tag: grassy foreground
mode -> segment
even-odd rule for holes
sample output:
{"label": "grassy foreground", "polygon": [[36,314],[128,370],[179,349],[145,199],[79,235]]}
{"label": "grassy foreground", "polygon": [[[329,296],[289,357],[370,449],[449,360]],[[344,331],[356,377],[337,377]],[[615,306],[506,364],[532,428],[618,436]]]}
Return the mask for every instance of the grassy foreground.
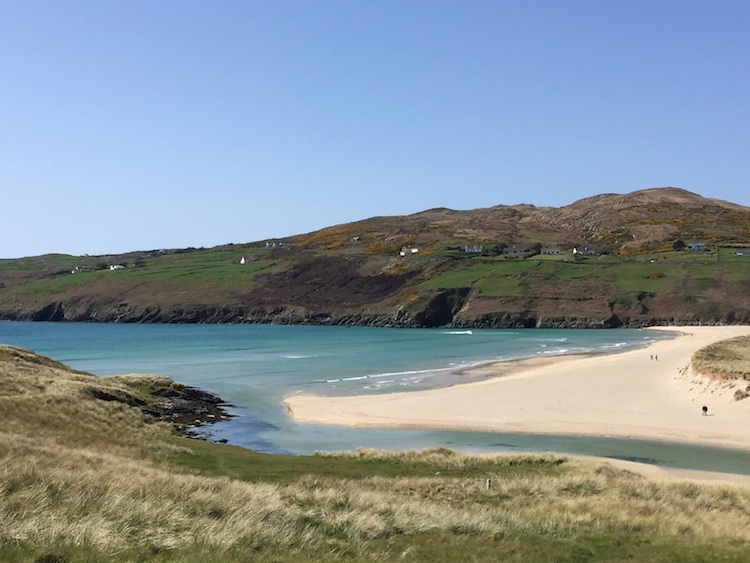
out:
{"label": "grassy foreground", "polygon": [[[365,451],[300,456],[267,456],[239,448],[176,437],[167,423],[154,422],[128,403],[148,403],[168,380],[154,376],[96,377],[22,350],[0,346],[0,560],[28,562],[109,561],[470,561],[744,561],[750,551],[750,488],[727,484],[657,483],[607,465],[548,455],[465,455],[442,449],[400,453]],[[101,400],[102,395],[123,400]]]}

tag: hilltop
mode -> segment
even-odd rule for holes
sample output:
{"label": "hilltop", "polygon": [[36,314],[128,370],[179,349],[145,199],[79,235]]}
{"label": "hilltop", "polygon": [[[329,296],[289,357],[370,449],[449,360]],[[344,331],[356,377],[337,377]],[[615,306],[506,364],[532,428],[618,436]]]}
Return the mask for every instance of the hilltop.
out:
{"label": "hilltop", "polygon": [[750,322],[750,258],[739,250],[750,246],[750,208],[702,196],[677,188],[653,188],[625,194],[601,194],[558,208],[517,205],[459,211],[441,208],[404,216],[376,217],[282,239],[198,249],[161,250],[95,257],[53,255],[0,261],[0,319],[115,322],[262,322],[427,327],[601,327]]}

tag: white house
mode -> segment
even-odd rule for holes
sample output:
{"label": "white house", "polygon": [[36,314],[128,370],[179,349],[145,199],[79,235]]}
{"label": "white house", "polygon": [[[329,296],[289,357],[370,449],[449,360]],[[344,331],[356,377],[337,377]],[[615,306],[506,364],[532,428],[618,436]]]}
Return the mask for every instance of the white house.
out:
{"label": "white house", "polygon": [[252,259],[247,257],[243,256],[240,261],[240,264],[244,264],[243,265],[252,261]]}
{"label": "white house", "polygon": [[400,252],[400,256],[404,257],[405,256],[409,255],[416,254],[420,251],[420,247],[411,247],[405,246],[401,248]]}
{"label": "white house", "polygon": [[590,256],[595,254],[595,251],[591,248],[587,247],[579,248],[575,247],[572,251],[574,255]]}
{"label": "white house", "polygon": [[109,269],[112,271],[119,270],[124,270],[126,266],[119,264],[116,265],[110,265]]}

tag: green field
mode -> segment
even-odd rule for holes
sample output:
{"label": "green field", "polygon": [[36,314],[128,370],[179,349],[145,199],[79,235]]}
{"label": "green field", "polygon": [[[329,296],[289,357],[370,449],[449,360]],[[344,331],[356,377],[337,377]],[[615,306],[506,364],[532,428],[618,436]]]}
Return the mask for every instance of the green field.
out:
{"label": "green field", "polygon": [[459,264],[421,284],[425,290],[470,287],[480,290],[483,295],[494,296],[513,296],[533,292],[533,288],[549,285],[563,285],[571,281],[585,279],[612,285],[622,292],[660,292],[677,287],[687,280],[696,288],[704,288],[723,282],[750,280],[750,257],[733,256],[728,249],[722,249],[720,261],[714,256],[677,252],[640,256],[636,259],[609,257],[604,260],[590,257],[574,262],[535,257],[520,260],[494,259],[472,259],[469,265]]}

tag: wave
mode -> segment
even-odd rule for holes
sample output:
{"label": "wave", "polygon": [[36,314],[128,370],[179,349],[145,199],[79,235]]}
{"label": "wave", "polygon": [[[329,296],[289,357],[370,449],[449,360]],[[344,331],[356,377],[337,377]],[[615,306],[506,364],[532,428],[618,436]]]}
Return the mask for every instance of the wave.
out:
{"label": "wave", "polygon": [[390,372],[375,374],[370,374],[365,377],[375,379],[386,377],[401,377],[421,375],[428,375],[433,373],[449,371],[456,369],[454,365],[453,367],[427,369],[421,370],[416,370],[397,372]]}
{"label": "wave", "polygon": [[465,330],[461,331],[452,331],[444,332],[444,334],[459,335],[471,335],[474,333],[470,330]]}
{"label": "wave", "polygon": [[615,343],[607,344],[601,346],[601,348],[606,349],[617,349],[630,346],[629,345],[629,343],[625,342],[619,342]]}

